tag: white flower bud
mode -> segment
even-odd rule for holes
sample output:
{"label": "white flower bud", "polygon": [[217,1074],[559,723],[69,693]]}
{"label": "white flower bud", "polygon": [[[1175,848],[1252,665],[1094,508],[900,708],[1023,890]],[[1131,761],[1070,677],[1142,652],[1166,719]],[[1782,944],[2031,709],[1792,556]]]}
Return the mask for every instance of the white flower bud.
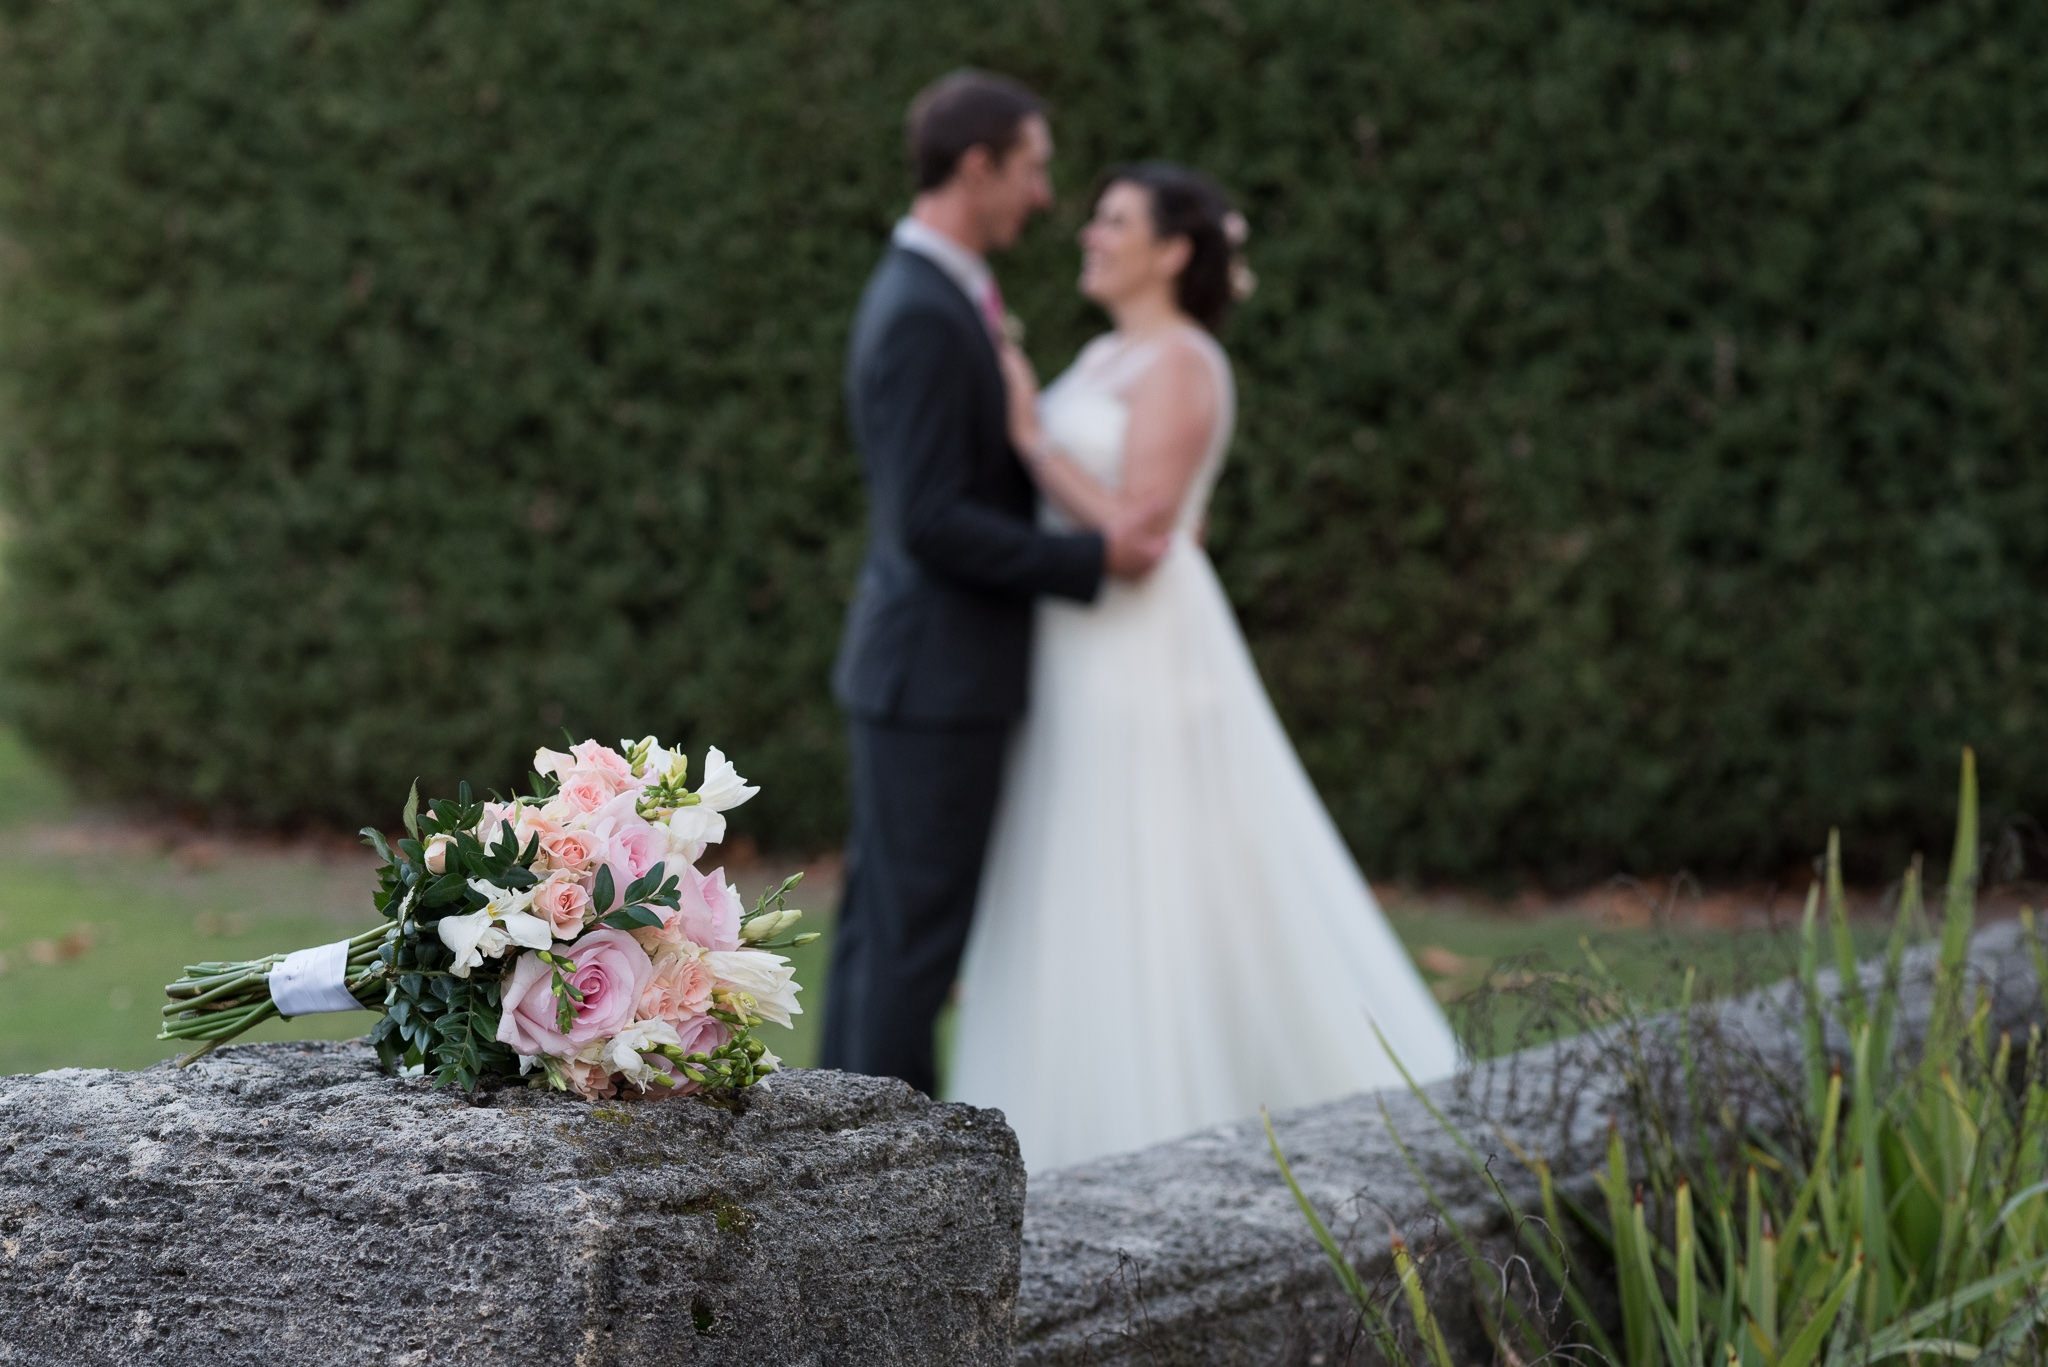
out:
{"label": "white flower bud", "polygon": [[799,911],[785,909],[764,914],[753,919],[742,927],[741,938],[748,942],[757,942],[771,939],[796,921],[801,915]]}

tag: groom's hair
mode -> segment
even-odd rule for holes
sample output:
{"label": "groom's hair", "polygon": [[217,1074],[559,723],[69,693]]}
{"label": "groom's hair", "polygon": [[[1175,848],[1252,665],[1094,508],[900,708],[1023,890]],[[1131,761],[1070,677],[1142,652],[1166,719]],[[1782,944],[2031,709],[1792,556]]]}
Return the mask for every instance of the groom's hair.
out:
{"label": "groom's hair", "polygon": [[934,190],[951,180],[965,154],[975,146],[987,146],[992,161],[1000,163],[1021,139],[1024,120],[1044,112],[1044,102],[1024,85],[1002,76],[969,68],[951,72],[928,85],[916,95],[909,109],[906,128],[909,156],[918,191]]}

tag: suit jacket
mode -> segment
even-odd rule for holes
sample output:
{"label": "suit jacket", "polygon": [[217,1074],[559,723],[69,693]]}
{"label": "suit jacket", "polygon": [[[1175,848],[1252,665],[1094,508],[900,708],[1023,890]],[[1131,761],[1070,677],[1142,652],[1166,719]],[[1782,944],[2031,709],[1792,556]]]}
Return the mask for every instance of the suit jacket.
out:
{"label": "suit jacket", "polygon": [[834,672],[834,692],[848,712],[871,720],[938,724],[991,723],[1016,717],[1025,707],[1034,599],[1044,593],[1090,602],[1104,574],[1104,545],[1098,534],[1049,534],[1036,526],[1037,491],[1009,443],[1005,389],[994,345],[978,312],[940,267],[920,254],[892,245],[869,280],[854,327],[847,366],[847,392],[853,435],[861,455],[869,498],[869,542]]}

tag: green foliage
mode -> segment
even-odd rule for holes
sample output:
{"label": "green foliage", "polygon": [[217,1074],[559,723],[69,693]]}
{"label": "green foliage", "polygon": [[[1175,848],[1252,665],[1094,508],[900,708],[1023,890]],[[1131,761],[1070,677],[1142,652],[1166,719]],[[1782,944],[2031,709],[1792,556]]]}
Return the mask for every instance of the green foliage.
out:
{"label": "green foliage", "polygon": [[[1656,1084],[1658,1046],[1639,1007],[1594,965],[1621,1018],[1613,1033],[1635,1113],[1612,1125],[1594,1213],[1561,1196],[1546,1158],[1516,1151],[1540,1179],[1541,1219],[1530,1219],[1496,1182],[1527,1256],[1563,1291],[1577,1321],[1568,1330],[1618,1367],[1835,1367],[1887,1361],[2036,1362],[2048,1310],[2048,1045],[2037,1022],[2024,1042],[1989,1038],[1990,1002],[1971,999],[1967,941],[1974,916],[1977,795],[1973,759],[1966,751],[1957,834],[1960,873],[1951,880],[1935,962],[1931,1016],[1916,1059],[1894,1048],[1903,962],[1920,909],[1916,878],[1908,876],[1880,987],[1840,992],[1833,1006],[1851,1046],[1846,1060],[1830,1056],[1816,1004],[1803,1035],[1807,1086],[1791,1132],[1741,1123],[1706,1099],[1692,1010],[1678,1016],[1683,1098],[1670,1098]],[[1619,1324],[1596,1317],[1560,1253],[1556,1237],[1573,1223],[1587,1230],[1609,1253]],[[1487,1313],[1497,1339],[1528,1362],[1561,1347],[1555,1328],[1509,1300],[1505,1317]],[[1818,895],[1807,903],[1801,988],[1808,1003],[1820,1003]],[[1424,1100],[1482,1178],[1493,1181],[1485,1161],[1425,1095]],[[1385,1316],[1346,1264],[1341,1279],[1375,1327]],[[1833,842],[1828,864],[1830,920],[1846,927]],[[1332,1261],[1345,1261],[1311,1210],[1311,1223]],[[1465,1257],[1478,1261],[1478,1250],[1454,1227]],[[2037,965],[2048,956],[2027,925]],[[1642,1137],[1632,1154],[1623,1129]]]}
{"label": "green foliage", "polygon": [[[516,1073],[514,1052],[496,1038],[501,1018],[502,974],[493,966],[456,975],[456,954],[438,935],[438,923],[447,916],[467,914],[488,905],[491,898],[470,885],[477,880],[511,892],[531,887],[539,881],[529,867],[537,853],[537,835],[523,851],[508,826],[487,846],[474,835],[485,810],[465,781],[454,800],[434,799],[420,815],[417,785],[411,791],[402,816],[407,835],[393,844],[374,828],[364,828],[362,838],[384,858],[373,903],[389,922],[377,951],[387,979],[382,1015],[369,1032],[370,1042],[387,1070],[417,1069],[435,1083],[473,1090],[484,1075]],[[429,872],[428,844],[442,843],[439,875]],[[566,985],[557,971],[554,985],[559,996]],[[573,1008],[564,1000],[563,1013],[573,1019]]]}
{"label": "green foliage", "polygon": [[1019,74],[1055,101],[1062,203],[1002,270],[1042,366],[1060,365],[1099,323],[1072,294],[1072,230],[1095,168],[1136,155],[1167,155],[1209,168],[1244,199],[1262,288],[1229,332],[1245,402],[1235,468],[1220,488],[1211,540],[1277,702],[1361,859],[1381,873],[1776,867],[1831,823],[1867,834],[1847,856],[1874,867],[1939,833],[1935,779],[1959,742],[1975,741],[2023,808],[2048,798],[2048,487],[2043,224],[2048,10],[2014,3],[1421,0],[1090,0],[1007,6],[806,0],[604,6],[0,0],[0,488],[12,512],[4,640],[12,710],[35,743],[106,790],[267,822],[372,819],[417,775],[442,792],[463,772],[507,784],[546,735],[689,731],[748,754],[769,840],[836,839],[843,822],[840,729],[823,684],[863,533],[838,371],[855,295],[905,192],[897,121],[918,84],[965,59]]}

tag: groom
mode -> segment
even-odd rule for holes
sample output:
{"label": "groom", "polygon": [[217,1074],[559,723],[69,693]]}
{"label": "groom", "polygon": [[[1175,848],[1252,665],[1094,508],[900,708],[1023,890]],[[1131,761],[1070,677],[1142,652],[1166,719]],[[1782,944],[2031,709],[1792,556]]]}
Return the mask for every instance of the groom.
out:
{"label": "groom", "polygon": [[1141,577],[1164,551],[1164,538],[1138,517],[1097,534],[1054,535],[1035,526],[1036,492],[1009,441],[1005,391],[998,358],[1005,314],[985,253],[1012,246],[1030,215],[1049,207],[1051,138],[1041,101],[1023,86],[997,75],[968,70],[946,76],[919,93],[909,110],[908,142],[918,193],[867,286],[853,330],[847,372],[847,400],[869,495],[869,543],[834,672],[834,692],[850,716],[853,819],[824,1025],[822,1066],[902,1078],[928,1094],[935,1089],[932,1025],[950,990],[969,927],[1011,725],[1024,709],[1035,597],[1048,594],[1090,602],[1106,574]]}

